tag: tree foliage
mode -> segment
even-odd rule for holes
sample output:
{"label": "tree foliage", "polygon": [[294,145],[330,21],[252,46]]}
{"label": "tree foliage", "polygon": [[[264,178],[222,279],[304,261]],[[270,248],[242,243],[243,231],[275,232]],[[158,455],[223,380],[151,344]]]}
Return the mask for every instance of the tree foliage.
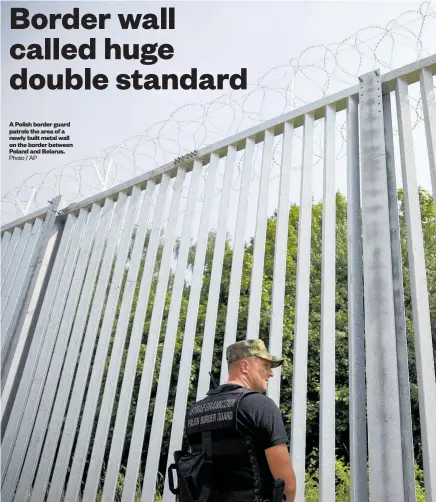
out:
{"label": "tree foliage", "polygon": [[[347,202],[343,194],[337,193],[336,198],[336,329],[334,334],[336,343],[336,455],[347,464],[349,460],[348,387],[348,299],[347,254]],[[316,453],[319,446],[320,345],[321,304],[322,228],[322,202],[312,206],[312,234],[310,264],[310,292],[307,409],[307,428],[306,432],[308,464],[316,474]],[[281,412],[288,431],[291,423],[293,349],[294,341],[297,253],[299,209],[298,205],[292,205],[289,211],[285,293],[285,312],[283,330],[283,352],[285,359],[281,376]],[[146,456],[165,334],[174,277],[171,272],[169,282],[156,364],[155,368],[144,368],[143,364],[162,250],[161,245],[154,273],[145,322],[122,461],[122,465],[126,467],[135,413],[140,413],[136,405],[142,371],[154,372],[153,386],[144,441],[143,464]],[[419,437],[419,411],[414,348],[414,335],[403,191],[398,192],[403,266],[405,309],[409,352],[412,410],[416,460],[422,468],[421,447]],[[424,239],[432,334],[434,352],[436,345],[436,228],[433,199],[429,193],[420,189],[421,218]],[[215,233],[210,233],[208,241],[198,315],[188,401],[188,406],[192,405],[195,399],[205,323],[215,241]],[[268,221],[261,301],[259,336],[267,343],[269,339],[274,258],[277,218],[274,214]],[[187,279],[183,293],[165,424],[160,467],[161,475],[165,471],[183,339],[183,335],[189,299],[190,283]],[[224,260],[216,325],[212,374],[219,381],[229,291],[233,250],[228,239],[225,244]],[[236,340],[246,338],[246,334],[254,244],[253,239],[245,245]],[[131,315],[117,394],[118,400],[128,346],[139,290],[138,281]],[[192,270],[197,248],[194,243],[190,249],[187,268]],[[339,464],[340,472],[346,472],[346,468]],[[180,243],[176,243],[176,256]],[[115,404],[113,420],[117,408]],[[111,439],[111,428],[108,445]]]}

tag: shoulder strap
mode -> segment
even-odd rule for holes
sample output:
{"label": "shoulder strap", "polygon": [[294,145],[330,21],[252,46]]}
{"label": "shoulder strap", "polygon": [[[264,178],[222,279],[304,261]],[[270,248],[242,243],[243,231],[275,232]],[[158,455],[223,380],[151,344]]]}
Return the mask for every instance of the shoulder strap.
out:
{"label": "shoulder strap", "polygon": [[238,389],[238,390],[242,395],[238,401],[237,404],[236,410],[238,410],[240,403],[241,399],[246,396],[252,394],[257,394],[260,392],[245,388],[240,388],[242,389]]}
{"label": "shoulder strap", "polygon": [[212,432],[211,430],[207,430],[202,432],[202,449],[206,452],[209,459],[213,458],[212,457]]}
{"label": "shoulder strap", "polygon": [[238,389],[235,391],[241,392],[241,393],[246,395],[251,394],[259,394],[259,392],[251,389],[243,388],[243,387]]}

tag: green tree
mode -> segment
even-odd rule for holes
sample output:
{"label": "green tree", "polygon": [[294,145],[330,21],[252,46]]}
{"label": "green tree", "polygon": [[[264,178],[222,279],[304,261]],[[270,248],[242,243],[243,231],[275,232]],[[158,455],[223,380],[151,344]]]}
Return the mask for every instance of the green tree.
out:
{"label": "green tree", "polygon": [[[336,455],[346,463],[341,472],[348,472],[346,465],[349,461],[348,386],[348,291],[347,248],[347,202],[343,194],[337,193],[336,198],[336,388]],[[307,446],[308,466],[317,469],[317,452],[319,445],[320,340],[321,306],[322,224],[322,202],[312,205],[311,273],[310,290],[307,410]],[[289,208],[285,293],[285,312],[283,330],[283,352],[285,359],[281,376],[281,412],[289,432],[291,421],[293,347],[294,341],[299,208],[295,203]],[[404,284],[406,323],[408,340],[413,424],[415,443],[415,453],[418,466],[422,468],[422,458],[419,437],[419,413],[413,331],[413,317],[411,300],[403,190],[398,191]],[[429,193],[420,189],[421,216],[424,242],[432,333],[434,351],[436,346],[436,228],[433,199]],[[192,405],[195,399],[202,346],[216,234],[211,232],[208,239],[197,323],[188,400],[188,406]],[[165,471],[186,317],[189,301],[190,283],[187,279],[183,292],[165,424],[159,472],[164,475]],[[259,336],[268,343],[270,320],[277,218],[274,214],[267,222],[266,244],[262,291]],[[220,373],[233,252],[229,238],[225,243],[224,258],[214,344],[213,375],[218,381]],[[139,388],[147,345],[147,341],[162,249],[162,244],[158,251],[145,321],[121,465],[126,465],[129,450]],[[240,340],[246,337],[247,322],[254,243],[252,238],[246,245],[244,251],[236,339]],[[166,328],[174,276],[171,270],[168,286],[148,417],[144,446],[143,462],[145,462]],[[117,393],[117,403],[124,372],[124,366],[139,293],[140,282],[138,278],[130,319]],[[195,242],[189,250],[188,269],[192,270],[196,252]],[[148,239],[147,235],[139,277],[142,276]],[[112,428],[117,408],[117,404],[113,408]],[[175,252],[176,258],[180,244],[176,241]],[[111,337],[115,336],[116,322]],[[106,368],[109,363],[109,352]]]}

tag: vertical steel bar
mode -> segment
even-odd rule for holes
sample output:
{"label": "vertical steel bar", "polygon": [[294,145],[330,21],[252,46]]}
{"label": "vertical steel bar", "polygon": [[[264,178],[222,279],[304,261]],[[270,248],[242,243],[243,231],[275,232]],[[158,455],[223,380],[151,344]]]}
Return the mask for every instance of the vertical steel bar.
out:
{"label": "vertical steel bar", "polygon": [[[83,496],[84,500],[93,500],[97,493],[110,423],[112,415],[124,348],[136,286],[138,272],[134,268],[130,274],[130,267],[127,278],[113,345],[105,385],[101,407],[107,413],[99,413],[96,433]],[[144,325],[144,321],[155,263],[155,259],[159,243],[161,225],[165,203],[167,196],[170,178],[169,174],[163,174],[151,232],[149,244],[145,261],[143,275],[135,313],[135,318],[142,315],[142,328]]]}
{"label": "vertical steel bar", "polygon": [[412,426],[409,373],[404,298],[400,232],[395,167],[392,119],[390,93],[383,95],[383,107],[386,149],[388,195],[389,201],[390,232],[391,240],[394,300],[398,371],[400,406],[401,432],[403,463],[403,475],[405,499],[408,502],[416,502],[414,464],[414,458]]}
{"label": "vertical steel bar", "polygon": [[[1,317],[3,318],[6,306],[12,290],[13,286],[16,282],[16,277],[20,270],[23,259],[26,260],[26,248],[30,237],[32,236],[34,241],[35,236],[35,232],[32,233],[33,224],[29,223],[26,223],[21,234],[12,259],[5,276],[1,289]],[[4,337],[7,332],[2,330],[1,336],[2,340],[2,347],[4,342]],[[40,222],[34,229],[39,232],[40,228]]]}
{"label": "vertical steel bar", "polygon": [[[244,253],[245,237],[245,233],[248,205],[251,175],[252,171],[254,148],[255,144],[254,139],[249,137],[246,141],[245,147],[243,169],[238,207],[233,254],[229,290],[229,294],[227,308],[222,360],[221,368],[220,381],[222,383],[227,379],[228,375],[225,348],[236,340],[236,335],[240,295],[240,291]],[[201,398],[198,394],[196,398]]]}
{"label": "vertical steel bar", "polygon": [[[59,468],[66,470],[74,436],[89,370],[100,318],[103,307],[105,293],[108,285],[111,268],[113,262],[123,213],[127,198],[126,193],[120,193],[115,208],[108,235],[100,272],[98,278],[90,315],[87,326],[75,380],[72,391],[67,415],[64,422],[64,428],[55,467],[56,476],[53,476],[52,485],[58,483],[57,474]],[[31,501],[37,502],[44,499],[60,434],[61,422],[58,422],[63,413],[58,415],[54,414],[48,432],[44,445],[32,493]]]}
{"label": "vertical steel bar", "polygon": [[5,231],[2,237],[1,244],[1,260],[3,260],[3,258],[7,250],[12,235],[10,231]]}
{"label": "vertical steel bar", "polygon": [[[291,122],[286,122],[284,127],[280,176],[279,187],[279,195],[276,230],[275,245],[273,279],[270,331],[269,350],[274,355],[280,356],[282,352],[283,327],[285,296],[287,251],[289,219],[290,191],[291,163],[292,146],[294,127]],[[281,366],[274,371],[274,378],[269,381],[267,394],[279,407],[280,401],[280,390]]]}
{"label": "vertical steel bar", "polygon": [[295,325],[293,361],[291,447],[291,453],[298,490],[296,497],[296,502],[304,502],[305,465],[306,433],[307,376],[308,342],[310,270],[312,207],[312,180],[314,114],[306,114],[304,122],[303,158],[302,165],[300,207],[298,241],[296,292]]}
{"label": "vertical steel bar", "polygon": [[[64,498],[71,497],[70,500],[76,500],[80,491],[83,471],[87,455],[102,380],[118,302],[121,294],[126,262],[128,254],[133,231],[135,218],[141,192],[140,188],[135,186],[129,199],[129,204],[124,221],[122,223],[122,231],[111,278],[109,294],[104,309],[104,315],[98,339],[97,347],[89,381],[78,438],[71,465],[69,478]],[[77,408],[71,422],[66,423],[71,426],[64,431],[61,443],[67,442],[67,449],[59,451],[48,495],[48,501],[57,502],[60,498],[63,487],[75,434],[75,423],[77,423],[81,407]],[[151,196],[150,192],[142,204],[148,206]],[[147,212],[141,214],[145,219],[146,226]],[[152,183],[151,193],[155,185]],[[131,261],[130,267],[134,266]]]}
{"label": "vertical steel bar", "polygon": [[[144,430],[146,421],[153,376],[153,372],[161,328],[169,277],[171,260],[174,246],[175,234],[182,191],[187,168],[179,167],[177,173],[174,190],[166,232],[159,272],[147,342],[147,350],[143,367],[148,369],[142,373],[147,378],[146,389],[141,384],[137,402],[137,409],[140,410],[139,415],[144,421]],[[115,495],[121,459],[128,420],[141,340],[143,331],[144,319],[139,315],[136,323],[136,315],[129,346],[117,414],[112,438],[112,442],[106,471],[103,495],[103,500],[112,500]],[[125,489],[133,489],[133,494],[135,494],[136,485],[129,488],[125,483]],[[156,226],[156,232],[160,232],[160,226]],[[154,354],[150,353],[154,350]]]}
{"label": "vertical steel bar", "polygon": [[[148,469],[154,469],[153,464],[159,460],[164,427],[169,388],[173,365],[174,352],[179,322],[182,296],[185,280],[184,280],[191,240],[191,234],[199,182],[202,166],[202,162],[195,160],[189,190],[188,198],[183,225],[178,254],[167,324],[162,355],[161,367],[159,376],[151,430],[148,456],[146,465]],[[132,500],[132,487],[125,485],[123,496],[128,500]]]}
{"label": "vertical steel bar", "polygon": [[51,318],[55,308],[64,308],[60,296],[66,294],[58,289],[63,280],[67,281],[69,277],[71,262],[75,256],[70,252],[70,245],[73,235],[80,241],[80,233],[83,225],[82,220],[76,233],[76,216],[70,216],[67,220],[45,297],[34,333],[30,350],[5,432],[2,443],[2,480],[4,479],[24,412],[30,389],[41,358],[41,365],[46,358],[50,356],[54,343],[51,326],[53,322]]}
{"label": "vertical steel bar", "polygon": [[408,96],[408,85],[406,80],[398,79],[396,85],[396,94],[397,110],[400,144],[400,153],[403,179],[405,212],[408,243],[408,255],[412,303],[419,399],[421,434],[424,470],[424,478],[426,493],[426,501],[431,502],[436,502],[436,387],[427,282],[419,196],[414,156],[412,129]]}
{"label": "vertical steel bar", "polygon": [[347,105],[347,191],[348,196],[347,213],[347,242],[348,264],[348,320],[349,396],[350,438],[350,488],[351,502],[368,502],[367,467],[366,397],[365,371],[364,321],[363,294],[362,228],[361,221],[359,147],[358,112],[358,97],[349,97]]}
{"label": "vertical steel bar", "polygon": [[420,75],[420,85],[426,136],[430,171],[434,204],[435,208],[435,216],[436,214],[436,106],[435,89],[433,83],[433,77],[429,69],[423,68]]}
{"label": "vertical steel bar", "polygon": [[16,248],[20,238],[22,232],[22,228],[16,227],[13,231],[12,236],[9,243],[6,251],[1,263],[1,287],[3,290],[3,285],[7,275],[7,273],[13,257],[14,257]]}
{"label": "vertical steel bar", "polygon": [[389,212],[381,81],[379,71],[374,71],[359,77],[360,85],[360,130],[362,169],[363,243],[364,263],[364,282],[367,400],[370,499],[399,502],[404,500],[403,483],[398,375],[396,351],[395,318],[393,292]]}
{"label": "vertical steel bar", "polygon": [[[217,154],[212,153],[209,167],[204,200],[196,249],[191,286],[188,304],[179,373],[170,442],[168,460],[169,466],[173,452],[181,447],[183,433],[190,378],[198,312],[203,276],[204,266],[208,240],[208,234],[212,204],[217,168],[219,159]],[[173,500],[174,496],[169,491],[168,480],[166,476],[163,501]],[[129,502],[123,498],[122,502]]]}
{"label": "vertical steel bar", "polygon": [[269,195],[270,175],[272,160],[272,152],[274,137],[273,130],[267,130],[265,132],[261,170],[258,204],[257,208],[256,227],[254,243],[253,262],[250,289],[247,328],[246,337],[250,339],[258,338],[259,331],[263,276],[266,238],[268,201]]}
{"label": "vertical steel bar", "polygon": [[[95,238],[100,228],[101,217],[107,217],[107,211],[102,211],[99,205],[93,204],[88,220],[74,275],[60,328],[58,337],[39,406],[30,436],[22,470],[15,495],[18,500],[27,500],[45,435],[49,421],[50,412],[54,402],[53,415],[53,421],[63,422],[63,407],[66,403],[82,336],[88,308],[98,263],[99,245],[102,241]],[[55,401],[57,390],[59,399]],[[83,295],[80,294],[83,286]]]}
{"label": "vertical steel bar", "polygon": [[78,245],[70,247],[69,255],[65,262],[62,277],[47,327],[45,325],[44,342],[34,375],[30,380],[30,388],[26,388],[22,412],[18,418],[11,418],[9,422],[14,429],[14,433],[7,445],[8,456],[5,465],[2,491],[6,500],[11,500],[20,471],[22,457],[25,453],[27,442],[33,423],[49,367],[52,355],[56,345],[58,330],[62,318],[63,310],[68,298],[70,284],[79,252],[83,229],[87,219],[87,211],[81,210],[75,226],[74,236]]}
{"label": "vertical steel bar", "polygon": [[335,106],[326,106],[324,141],[324,182],[323,205],[322,238],[321,321],[320,356],[320,459],[319,501],[324,502],[334,501],[335,497],[335,342],[336,288],[336,259],[335,255],[336,243],[336,204],[335,181],[335,125],[336,113]]}
{"label": "vertical steel bar", "polygon": [[234,168],[236,156],[236,148],[233,146],[229,146],[227,153],[226,167],[225,172],[223,189],[220,204],[218,226],[216,235],[209,289],[204,332],[197,390],[197,400],[205,396],[209,389],[210,379],[209,373],[211,369],[214,347],[216,323],[219,306],[219,299],[221,287],[222,270],[224,258],[226,233]]}

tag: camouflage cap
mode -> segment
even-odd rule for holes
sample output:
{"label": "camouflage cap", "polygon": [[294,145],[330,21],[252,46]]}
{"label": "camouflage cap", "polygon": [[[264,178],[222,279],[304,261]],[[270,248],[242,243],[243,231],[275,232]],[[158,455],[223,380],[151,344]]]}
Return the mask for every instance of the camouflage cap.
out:
{"label": "camouflage cap", "polygon": [[234,343],[227,347],[226,356],[228,364],[230,364],[243,358],[254,356],[267,360],[271,362],[271,367],[275,368],[279,366],[283,363],[283,359],[269,354],[263,341],[259,339],[246,339],[246,340]]}

